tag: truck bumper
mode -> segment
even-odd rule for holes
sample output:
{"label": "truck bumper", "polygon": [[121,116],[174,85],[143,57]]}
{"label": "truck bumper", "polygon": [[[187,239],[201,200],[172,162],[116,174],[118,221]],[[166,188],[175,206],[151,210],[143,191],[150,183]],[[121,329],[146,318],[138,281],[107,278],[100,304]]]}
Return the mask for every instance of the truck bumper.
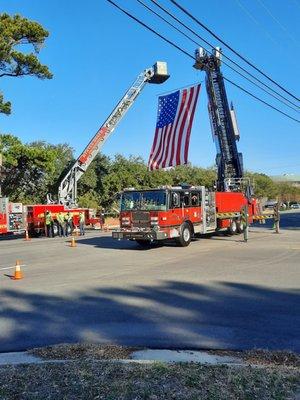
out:
{"label": "truck bumper", "polygon": [[141,240],[150,241],[159,240],[163,240],[168,238],[168,234],[166,232],[160,231],[148,230],[150,231],[113,231],[112,234],[112,238],[120,240],[124,239],[125,240]]}

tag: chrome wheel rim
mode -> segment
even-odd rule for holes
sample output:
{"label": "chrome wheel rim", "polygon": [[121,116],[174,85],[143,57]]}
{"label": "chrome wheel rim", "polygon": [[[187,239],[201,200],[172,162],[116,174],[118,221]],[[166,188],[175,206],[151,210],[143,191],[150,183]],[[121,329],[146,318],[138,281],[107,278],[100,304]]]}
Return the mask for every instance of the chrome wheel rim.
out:
{"label": "chrome wheel rim", "polygon": [[185,228],[183,232],[183,238],[185,242],[188,242],[190,238],[190,232],[188,228]]}
{"label": "chrome wheel rim", "polygon": [[231,228],[233,232],[236,232],[237,230],[237,226],[236,221],[232,221],[231,224]]}

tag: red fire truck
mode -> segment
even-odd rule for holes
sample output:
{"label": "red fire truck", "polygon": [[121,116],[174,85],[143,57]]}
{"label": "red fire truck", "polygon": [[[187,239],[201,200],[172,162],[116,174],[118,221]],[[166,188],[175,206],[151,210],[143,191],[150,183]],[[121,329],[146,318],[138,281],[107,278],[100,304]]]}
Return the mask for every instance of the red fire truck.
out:
{"label": "red fire truck", "polygon": [[193,236],[197,234],[204,234],[224,230],[229,234],[235,234],[242,233],[245,227],[242,217],[242,208],[247,204],[248,212],[248,222],[251,223],[256,210],[256,203],[254,199],[248,200],[242,192],[220,192],[210,191],[203,186],[195,187],[185,185],[176,187],[169,187],[146,190],[125,190],[121,196],[120,229],[112,233],[113,238],[120,239],[134,240],[141,245],[147,246],[151,243],[171,239],[175,239],[179,246],[188,246]]}
{"label": "red fire truck", "polygon": [[10,203],[8,198],[0,198],[0,235],[13,234],[19,234],[27,230],[30,236],[39,236],[45,233],[45,214],[47,210],[51,211],[54,223],[53,225],[54,235],[58,234],[57,215],[60,211],[63,215],[69,212],[72,216],[74,228],[79,226],[79,212],[84,212],[86,225],[95,228],[100,221],[98,217],[96,217],[94,209],[80,208],[68,208],[60,204],[50,204],[24,205],[21,203]]}
{"label": "red fire truck", "polygon": [[[238,152],[236,141],[240,138],[233,106],[229,107],[223,76],[220,70],[221,60],[221,48],[214,48],[209,56],[203,48],[198,48],[195,53],[195,62],[194,67],[206,72],[206,88],[208,99],[208,107],[213,137],[216,145],[217,153],[216,159],[217,171],[216,191],[210,191],[203,186],[197,187],[183,187],[185,186],[138,191],[124,191],[121,196],[120,227],[118,231],[113,232],[113,237],[117,239],[124,239],[135,240],[142,245],[147,245],[153,241],[159,241],[167,239],[175,239],[180,246],[186,246],[190,243],[192,236],[198,233],[203,234],[226,229],[229,234],[242,233],[245,227],[245,222],[251,223],[256,213],[256,201],[253,197],[251,185],[243,176],[243,167],[242,154]],[[242,209],[246,206],[248,210],[242,215]]]}
{"label": "red fire truck", "polygon": [[59,204],[40,204],[36,205],[29,205],[25,206],[26,225],[30,236],[39,236],[45,233],[45,214],[48,209],[51,212],[54,223],[53,225],[54,235],[58,235],[58,224],[57,217],[58,213],[62,213],[64,216],[68,213],[72,214],[73,227],[79,227],[79,213],[83,212],[85,216],[85,225],[92,227],[96,227],[100,222],[98,217],[96,217],[94,209],[82,208],[67,208],[63,205]]}
{"label": "red fire truck", "polygon": [[0,197],[0,234],[19,233],[24,230],[24,218],[23,207],[22,203],[13,203],[9,202],[9,199],[4,197]]}

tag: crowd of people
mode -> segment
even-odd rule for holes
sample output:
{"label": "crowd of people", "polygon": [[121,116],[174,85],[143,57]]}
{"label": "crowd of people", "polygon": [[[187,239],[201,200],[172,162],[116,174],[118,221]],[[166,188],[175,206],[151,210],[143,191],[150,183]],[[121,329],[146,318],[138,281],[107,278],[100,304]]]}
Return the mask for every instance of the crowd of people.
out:
{"label": "crowd of people", "polygon": [[[60,237],[67,237],[72,234],[75,228],[77,228],[74,223],[73,214],[69,212],[65,213],[60,212],[56,214],[56,218],[55,221],[50,210],[46,210],[45,214],[45,218],[46,236],[54,238],[55,234],[54,226],[57,225],[57,232]],[[83,212],[79,212],[79,232],[80,236],[85,235],[85,216]]]}

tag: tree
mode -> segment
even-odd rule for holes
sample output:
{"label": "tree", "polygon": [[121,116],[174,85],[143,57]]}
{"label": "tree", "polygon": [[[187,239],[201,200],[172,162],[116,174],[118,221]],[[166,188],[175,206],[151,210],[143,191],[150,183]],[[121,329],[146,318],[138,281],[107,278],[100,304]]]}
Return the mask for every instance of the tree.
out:
{"label": "tree", "polygon": [[256,197],[261,198],[265,197],[271,200],[276,198],[278,194],[278,188],[276,184],[274,183],[270,177],[264,174],[260,173],[253,173],[247,172],[245,175],[250,178],[250,179],[254,184],[254,192]]}
{"label": "tree", "polygon": [[[39,23],[27,19],[19,15],[11,16],[3,12],[0,16],[0,77],[17,77],[26,75],[35,76],[40,79],[51,79],[53,75],[49,70],[47,66],[41,64],[38,59],[37,55],[41,47],[44,43],[49,34]],[[11,113],[11,103],[4,101],[2,93],[0,96],[0,112],[7,115]],[[19,49],[25,45],[29,45],[33,47],[34,53],[25,54]]]}
{"label": "tree", "polygon": [[9,197],[11,201],[20,201],[26,203],[32,203],[45,202],[47,193],[53,193],[53,188],[57,184],[58,178],[66,164],[70,161],[70,157],[73,158],[72,149],[67,145],[53,145],[43,142],[35,142],[27,144],[23,144],[18,138],[12,135],[0,135],[0,151],[3,155],[3,170],[2,189],[3,195]]}

